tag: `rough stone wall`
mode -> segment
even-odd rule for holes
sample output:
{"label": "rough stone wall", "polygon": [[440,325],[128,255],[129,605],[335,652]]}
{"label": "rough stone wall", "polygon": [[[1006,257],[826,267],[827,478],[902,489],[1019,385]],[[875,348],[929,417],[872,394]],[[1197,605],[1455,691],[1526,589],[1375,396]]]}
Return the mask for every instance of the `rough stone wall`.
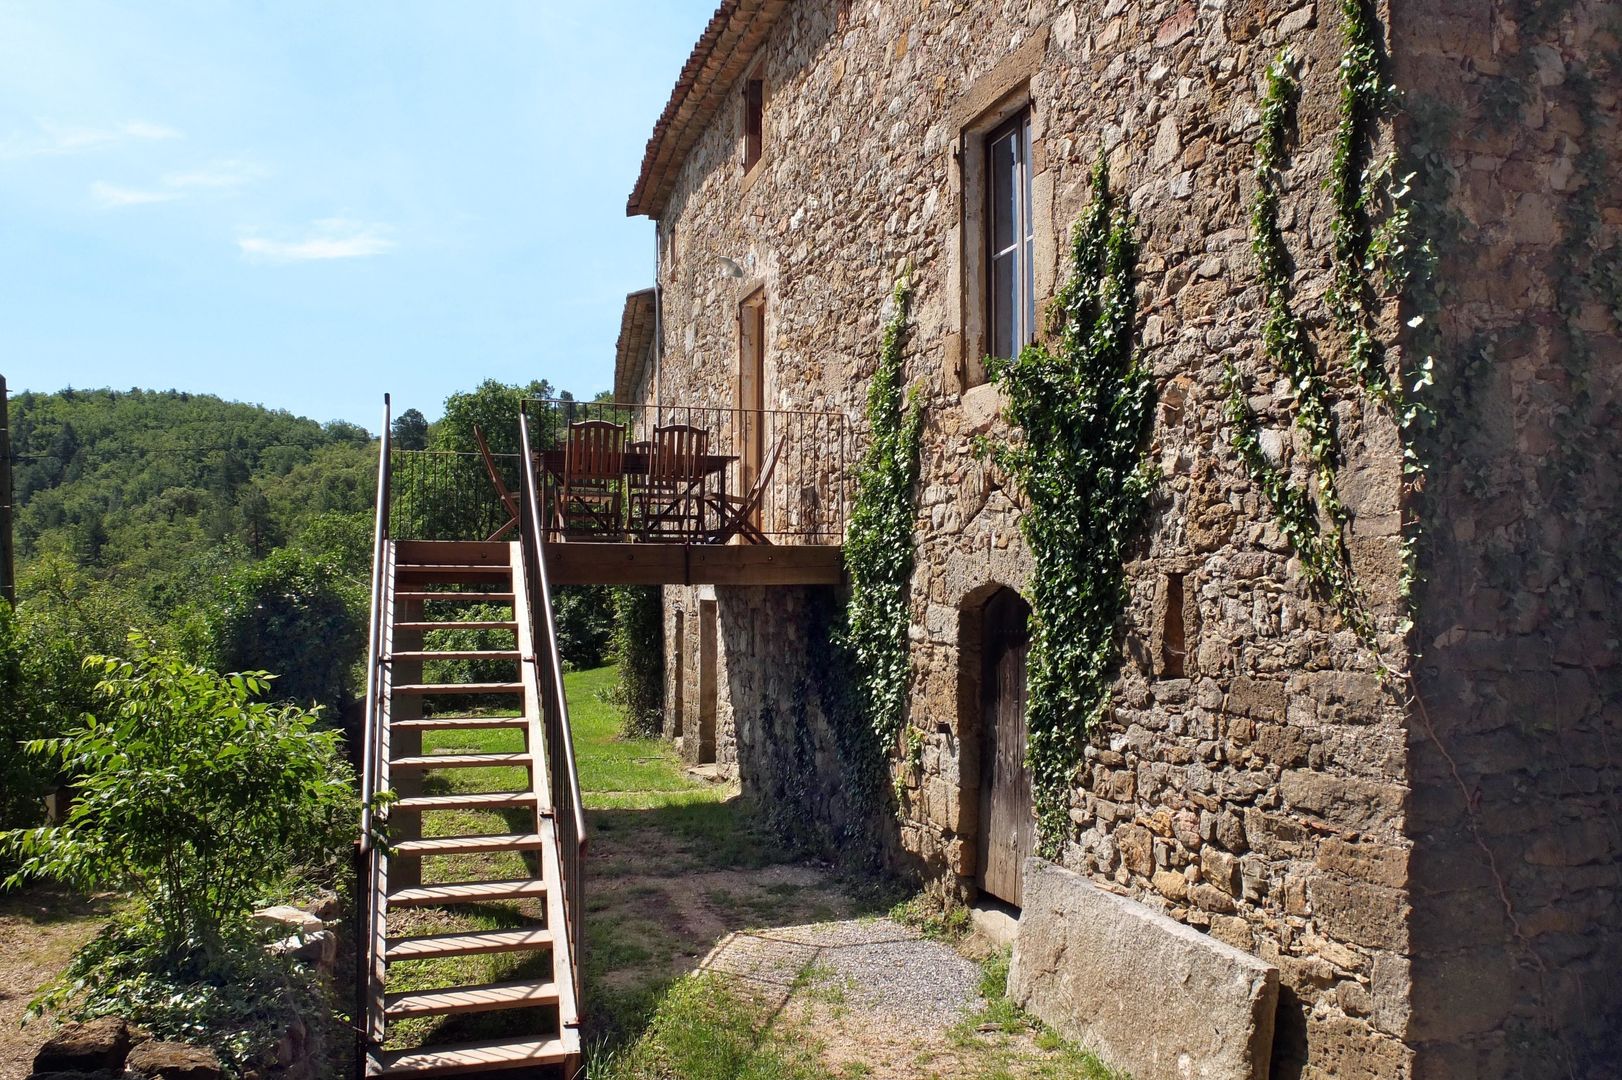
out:
{"label": "rough stone wall", "polygon": [[1424,1077],[1615,1076],[1622,1033],[1622,668],[1618,653],[1622,584],[1622,404],[1622,274],[1622,133],[1618,125],[1622,36],[1617,5],[1594,2],[1469,4],[1455,0],[1424,0],[1400,8],[1392,30],[1395,70],[1409,100],[1402,141],[1434,151],[1420,198],[1438,221],[1441,296],[1437,429],[1425,509],[1433,518],[1419,601],[1420,693],[1425,706],[1413,730],[1413,1040]]}
{"label": "rough stone wall", "polygon": [[[911,260],[917,289],[907,371],[927,400],[913,612],[914,726],[926,737],[920,769],[904,777],[898,851],[918,871],[971,885],[977,862],[979,729],[975,633],[979,607],[998,583],[1019,587],[1030,572],[1013,497],[972,452],[973,435],[1006,436],[991,388],[963,386],[975,354],[973,285],[965,285],[960,132],[1027,80],[1033,108],[1038,297],[1051,297],[1064,271],[1065,236],[1089,198],[1087,175],[1101,147],[1139,222],[1141,339],[1161,396],[1152,449],[1165,474],[1147,541],[1130,568],[1126,652],[1111,719],[1092,741],[1075,794],[1064,865],[1278,965],[1283,977],[1274,1064],[1277,1076],[1405,1077],[1428,1030],[1410,1010],[1440,1008],[1412,986],[1409,716],[1378,680],[1375,660],[1309,591],[1265,500],[1228,449],[1218,381],[1224,359],[1248,373],[1267,451],[1307,482],[1287,385],[1261,354],[1262,293],[1247,242],[1262,71],[1286,43],[1299,61],[1303,94],[1281,219],[1295,264],[1298,305],[1330,374],[1345,457],[1340,486],[1353,521],[1349,544],[1393,665],[1405,666],[1398,588],[1401,460],[1391,416],[1365,402],[1342,365],[1325,308],[1332,214],[1324,189],[1337,102],[1338,5],[1162,2],[927,4],[801,0],[783,19],[761,57],[768,92],[765,159],[747,178],[741,171],[741,108],[724,108],[691,154],[664,218],[665,401],[730,407],[738,360],[738,303],[765,288],[767,407],[845,410],[858,428],[885,300],[900,262]],[[784,727],[808,678],[803,590],[716,590],[722,620],[722,730],[732,729],[741,778],[760,792],[815,761],[819,791],[836,756],[814,704],[802,725]],[[1180,583],[1186,656],[1181,674],[1168,666],[1164,624]],[[1614,799],[1614,772],[1558,783],[1594,786],[1570,807],[1574,817]],[[1526,323],[1489,274],[1473,283],[1504,325]],[[1601,473],[1585,483],[1593,508],[1615,508]],[[1616,895],[1597,874],[1581,904],[1610,904]],[[1426,603],[1466,595],[1435,576]],[[741,283],[717,272],[721,255],[746,268]],[[1523,383],[1547,366],[1545,350],[1520,366]],[[1422,12],[1405,24],[1403,41],[1425,37]],[[1416,804],[1427,813],[1437,784],[1430,771]],[[1591,704],[1585,737],[1602,735],[1601,713]],[[684,638],[689,672],[699,639],[691,625]],[[1399,333],[1395,307],[1382,315],[1386,339]],[[1600,674],[1574,691],[1596,703]],[[1484,536],[1493,501],[1476,496]],[[1508,677],[1501,693],[1534,694]],[[1575,927],[1577,902],[1557,909]],[[812,814],[838,801],[809,798]]]}

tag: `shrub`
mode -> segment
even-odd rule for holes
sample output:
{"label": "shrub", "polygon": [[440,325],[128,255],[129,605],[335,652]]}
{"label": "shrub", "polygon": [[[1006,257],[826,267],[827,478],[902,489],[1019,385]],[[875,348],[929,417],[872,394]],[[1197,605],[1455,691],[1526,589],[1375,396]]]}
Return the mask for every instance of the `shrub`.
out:
{"label": "shrub", "polygon": [[300,864],[328,862],[347,838],[354,807],[353,783],[338,753],[335,733],[315,731],[312,712],[255,701],[268,690],[269,678],[262,672],[219,675],[132,635],[132,660],[94,657],[85,662],[102,676],[96,690],[109,705],[99,716],[87,714],[66,736],[32,741],[29,750],[64,769],[79,795],[63,825],[7,833],[3,839],[23,860],[15,878],[51,877],[81,888],[131,889],[144,904],[170,971],[180,971],[194,953],[211,954],[244,923],[259,892]]}
{"label": "shrub", "polygon": [[657,736],[662,729],[664,673],[664,650],[661,591],[658,587],[625,587],[614,590],[614,625],[611,656],[618,667],[618,684],[614,693],[615,700],[624,710],[626,734],[633,736]]}
{"label": "shrub", "polygon": [[607,662],[614,629],[614,608],[611,587],[598,585],[564,585],[554,590],[553,595],[558,648],[562,659],[570,668],[580,670],[599,667]]}
{"label": "shrub", "polygon": [[237,571],[225,578],[211,623],[212,661],[219,670],[267,669],[277,673],[276,691],[280,700],[339,708],[351,695],[355,661],[364,647],[367,600],[363,589],[346,576],[333,560],[294,549],[281,549],[255,565]]}
{"label": "shrub", "polygon": [[0,829],[37,825],[44,813],[43,794],[58,777],[48,762],[22,752],[26,743],[63,730],[92,705],[95,679],[82,669],[77,646],[68,630],[57,624],[49,612],[13,611],[10,606],[0,602]]}
{"label": "shrub", "polygon": [[[254,1067],[271,1065],[278,1042],[291,1025],[329,1016],[329,1006],[316,977],[293,960],[267,952],[257,935],[241,934],[224,939],[218,949],[194,953],[175,963],[152,927],[139,921],[115,921],[76,955],[60,980],[29,1006],[31,1015],[68,1008],[80,1020],[111,1015],[135,1022],[155,1037],[209,1047],[217,1053],[228,1075],[240,1076]],[[312,1039],[327,1034],[318,1028]]]}

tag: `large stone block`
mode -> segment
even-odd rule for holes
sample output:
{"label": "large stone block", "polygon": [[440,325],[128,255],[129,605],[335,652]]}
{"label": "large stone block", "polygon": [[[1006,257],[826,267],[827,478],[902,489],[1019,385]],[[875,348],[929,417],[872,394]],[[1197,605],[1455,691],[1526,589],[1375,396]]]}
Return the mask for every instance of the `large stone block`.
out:
{"label": "large stone block", "polygon": [[1009,991],[1014,1000],[1065,1035],[1091,1048],[1106,1062],[1140,1080],[1267,1080],[1279,983],[1279,970],[1251,955],[1213,939],[1129,899],[1104,891],[1086,878],[1039,859],[1029,859],[1024,868],[1024,904],[1009,977]]}

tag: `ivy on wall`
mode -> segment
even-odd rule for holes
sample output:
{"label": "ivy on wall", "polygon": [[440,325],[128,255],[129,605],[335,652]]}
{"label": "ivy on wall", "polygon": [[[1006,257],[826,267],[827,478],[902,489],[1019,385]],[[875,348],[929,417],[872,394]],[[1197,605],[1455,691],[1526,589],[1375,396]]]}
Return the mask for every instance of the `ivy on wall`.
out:
{"label": "ivy on wall", "polygon": [[849,652],[881,756],[893,752],[905,720],[910,683],[908,630],[910,584],[915,558],[914,532],[923,406],[916,396],[904,393],[904,360],[912,292],[910,272],[903,272],[892,293],[893,309],[883,329],[878,365],[868,388],[866,410],[871,440],[858,465],[855,497],[843,555],[852,582],[842,643]]}
{"label": "ivy on wall", "polygon": [[[1340,456],[1327,383],[1321,374],[1306,331],[1295,309],[1289,259],[1279,220],[1280,189],[1298,91],[1291,58],[1286,52],[1269,66],[1262,106],[1262,129],[1255,148],[1256,193],[1252,202],[1251,243],[1267,302],[1263,338],[1266,355],[1286,376],[1296,397],[1295,425],[1304,434],[1316,485],[1316,496],[1291,480],[1286,471],[1268,458],[1262,447],[1258,419],[1249,404],[1243,379],[1231,362],[1224,366],[1225,417],[1232,428],[1231,442],[1250,475],[1272,505],[1280,532],[1295,552],[1310,583],[1328,598],[1345,624],[1367,642],[1372,642],[1374,625],[1356,581],[1341,532],[1348,517],[1338,495],[1335,470]],[[1342,233],[1351,231],[1336,223],[1337,253]],[[1337,161],[1342,137],[1337,135]]]}
{"label": "ivy on wall", "polygon": [[1072,235],[1072,273],[1054,301],[1059,325],[1056,346],[1030,345],[1012,360],[987,360],[991,377],[1008,399],[1007,416],[1023,435],[1017,442],[988,446],[992,460],[1014,479],[1027,505],[1019,524],[1035,563],[1028,591],[1033,621],[1028,673],[1028,753],[1041,853],[1055,856],[1068,829],[1069,794],[1087,736],[1107,707],[1120,652],[1116,633],[1126,604],[1124,557],[1140,533],[1158,473],[1145,459],[1153,407],[1153,383],[1136,352],[1133,277],[1137,254],[1133,218],[1115,202],[1102,161],[1093,174],[1094,199]]}
{"label": "ivy on wall", "polygon": [[1333,223],[1333,279],[1326,299],[1336,327],[1346,339],[1346,359],[1366,390],[1378,400],[1387,399],[1390,389],[1384,362],[1384,350],[1375,334],[1375,296],[1370,277],[1375,236],[1370,220],[1371,205],[1379,196],[1378,179],[1390,168],[1389,160],[1371,171],[1369,157],[1375,126],[1390,108],[1394,92],[1382,75],[1378,25],[1371,16],[1366,0],[1340,0],[1343,54],[1339,69],[1339,120],[1334,136],[1329,188],[1335,212]]}
{"label": "ivy on wall", "polygon": [[[1396,94],[1383,73],[1379,26],[1365,0],[1340,0],[1342,55],[1338,112],[1328,184],[1333,210],[1333,277],[1325,299],[1348,364],[1371,401],[1390,409],[1401,436],[1405,493],[1400,594],[1411,609],[1420,523],[1410,512],[1423,482],[1422,435],[1436,419],[1422,395],[1433,382],[1434,251],[1416,232],[1410,200],[1412,175],[1398,177],[1396,154],[1373,163],[1370,155],[1379,120],[1391,114]],[[1287,376],[1296,396],[1295,425],[1305,434],[1316,491],[1302,489],[1262,452],[1257,419],[1250,407],[1241,376],[1230,363],[1224,371],[1225,415],[1232,429],[1231,444],[1274,509],[1279,528],[1299,558],[1310,583],[1328,598],[1342,621],[1376,656],[1383,676],[1395,675],[1378,649],[1375,621],[1355,574],[1343,535],[1349,519],[1335,484],[1340,452],[1326,378],[1319,370],[1293,296],[1289,260],[1277,214],[1298,87],[1287,51],[1268,68],[1262,107],[1262,130],[1256,144],[1256,192],[1252,208],[1252,247],[1268,304],[1263,336],[1266,355]],[[1386,351],[1378,336],[1378,282],[1404,302],[1412,335],[1408,368],[1389,372]],[[1412,627],[1410,609],[1401,628]]]}

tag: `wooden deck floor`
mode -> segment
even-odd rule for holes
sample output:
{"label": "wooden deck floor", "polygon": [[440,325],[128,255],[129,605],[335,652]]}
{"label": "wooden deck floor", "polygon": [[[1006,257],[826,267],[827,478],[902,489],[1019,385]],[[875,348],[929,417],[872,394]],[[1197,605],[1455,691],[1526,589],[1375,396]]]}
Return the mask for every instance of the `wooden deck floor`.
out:
{"label": "wooden deck floor", "polygon": [[839,584],[843,577],[842,549],[836,546],[744,545],[702,545],[631,543],[566,542],[547,545],[549,575],[553,584],[653,585],[658,584],[787,585]]}

